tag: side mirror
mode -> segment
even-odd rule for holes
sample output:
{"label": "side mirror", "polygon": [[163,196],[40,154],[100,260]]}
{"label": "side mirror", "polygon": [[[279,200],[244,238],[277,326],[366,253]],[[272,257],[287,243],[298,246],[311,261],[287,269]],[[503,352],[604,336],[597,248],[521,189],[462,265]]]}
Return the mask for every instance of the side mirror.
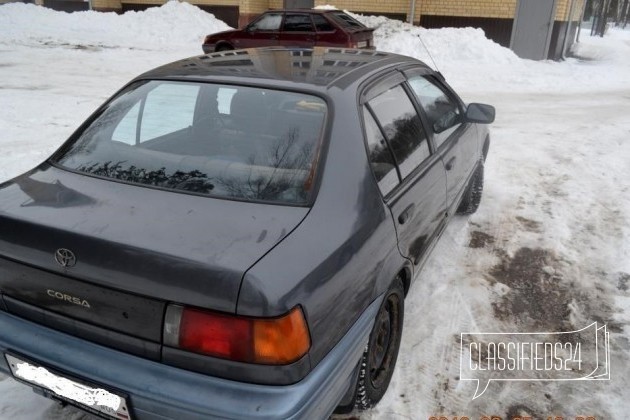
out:
{"label": "side mirror", "polygon": [[465,116],[467,121],[475,123],[488,124],[494,122],[495,118],[496,111],[494,107],[490,105],[477,103],[472,103],[468,105]]}

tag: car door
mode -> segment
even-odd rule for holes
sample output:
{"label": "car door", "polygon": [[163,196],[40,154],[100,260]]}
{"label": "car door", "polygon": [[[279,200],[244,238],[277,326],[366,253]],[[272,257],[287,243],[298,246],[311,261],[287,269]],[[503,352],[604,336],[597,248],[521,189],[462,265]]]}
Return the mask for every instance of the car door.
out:
{"label": "car door", "polygon": [[339,46],[344,45],[347,38],[343,31],[339,30],[322,14],[312,14],[311,18],[314,24],[316,32],[315,45],[318,46]]}
{"label": "car door", "polygon": [[401,73],[397,72],[368,89],[362,100],[362,111],[364,119],[369,158],[372,168],[386,203],[391,211],[396,228],[400,252],[416,264],[420,264],[435,238],[445,226],[446,216],[446,181],[444,165],[441,158],[433,153],[426,131],[423,126],[420,116],[411,98],[411,93]]}
{"label": "car door", "polygon": [[306,13],[295,13],[287,12],[285,15],[281,33],[280,34],[280,45],[293,47],[310,48],[315,45],[316,33],[310,15]]}
{"label": "car door", "polygon": [[453,213],[463,194],[477,162],[478,150],[478,143],[476,127],[464,121],[465,109],[464,104],[457,96],[440,78],[433,75],[431,71],[424,69],[416,69],[404,72],[408,78],[408,83],[423,113],[437,152],[443,161],[446,170],[447,186],[447,200],[449,208],[449,213]]}
{"label": "car door", "polygon": [[279,45],[280,31],[283,18],[283,12],[267,12],[251,23],[243,30],[244,34],[236,46],[239,48],[251,48],[273,46]]}

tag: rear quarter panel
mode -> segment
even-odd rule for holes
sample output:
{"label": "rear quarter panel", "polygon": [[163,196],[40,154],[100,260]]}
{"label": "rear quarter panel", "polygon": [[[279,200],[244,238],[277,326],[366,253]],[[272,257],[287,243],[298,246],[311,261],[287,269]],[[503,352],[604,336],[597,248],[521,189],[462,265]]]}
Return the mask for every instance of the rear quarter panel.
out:
{"label": "rear quarter panel", "polygon": [[300,304],[304,310],[310,330],[312,345],[310,353],[311,367],[315,366],[341,338],[369,304],[385,291],[405,262],[397,250],[396,235],[391,217],[383,202],[369,167],[357,108],[356,95],[341,91],[333,99],[335,110],[324,171],[317,199],[310,212],[300,226],[247,272],[242,285],[237,308],[238,314],[276,316]]}

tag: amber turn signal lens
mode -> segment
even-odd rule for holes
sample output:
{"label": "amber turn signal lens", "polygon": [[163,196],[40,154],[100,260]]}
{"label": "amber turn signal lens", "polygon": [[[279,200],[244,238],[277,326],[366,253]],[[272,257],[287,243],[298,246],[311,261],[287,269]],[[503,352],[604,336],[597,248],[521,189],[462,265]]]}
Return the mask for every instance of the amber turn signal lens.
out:
{"label": "amber turn signal lens", "polygon": [[310,347],[310,338],[304,317],[300,308],[296,307],[286,315],[280,318],[264,320],[265,319],[256,319],[254,323],[254,357],[257,363],[274,364],[287,364],[297,360],[305,354]]}

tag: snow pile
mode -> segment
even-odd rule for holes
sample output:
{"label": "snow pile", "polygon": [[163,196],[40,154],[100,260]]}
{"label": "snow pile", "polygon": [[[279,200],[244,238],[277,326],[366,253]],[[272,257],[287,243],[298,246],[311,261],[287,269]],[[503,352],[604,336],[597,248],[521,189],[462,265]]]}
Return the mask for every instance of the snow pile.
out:
{"label": "snow pile", "polygon": [[[431,58],[427,52],[428,48],[437,65],[448,64],[453,61],[484,62],[491,62],[500,64],[519,65],[522,60],[510,50],[494,42],[486,37],[484,31],[478,28],[453,28],[427,29],[382,16],[356,14],[345,10],[344,11],[368,27],[375,29],[374,34],[375,46],[380,50],[411,56],[431,64]],[[322,5],[314,8],[324,10],[338,10],[334,5]]]}
{"label": "snow pile", "polygon": [[160,7],[155,7],[139,12],[129,11],[122,15],[90,11],[70,13],[58,12],[51,9],[30,4],[13,3],[0,6],[0,42],[12,42],[20,44],[69,45],[80,46],[121,47],[145,49],[177,48],[177,46],[193,44],[200,46],[204,36],[210,33],[231,29],[224,22],[188,3],[176,1],[170,1]]}
{"label": "snow pile", "polygon": [[[607,33],[606,37],[589,37],[588,43],[581,42],[573,45],[572,52],[573,54],[585,60],[592,60],[602,62],[615,62],[621,64],[630,65],[630,31],[612,27]],[[581,37],[588,37],[588,31],[583,31]]]}
{"label": "snow pile", "polygon": [[453,28],[427,29],[381,16],[363,16],[365,15],[350,14],[368,27],[375,29],[374,34],[375,44],[378,49],[412,56],[430,64],[430,59],[422,43],[424,43],[438,65],[447,64],[453,61],[481,62],[492,62],[497,64],[518,65],[522,61],[512,51],[488,39],[483,30],[476,28]]}
{"label": "snow pile", "polygon": [[312,9],[325,10],[338,10],[338,8],[336,6],[332,5],[320,5],[315,7]]}

